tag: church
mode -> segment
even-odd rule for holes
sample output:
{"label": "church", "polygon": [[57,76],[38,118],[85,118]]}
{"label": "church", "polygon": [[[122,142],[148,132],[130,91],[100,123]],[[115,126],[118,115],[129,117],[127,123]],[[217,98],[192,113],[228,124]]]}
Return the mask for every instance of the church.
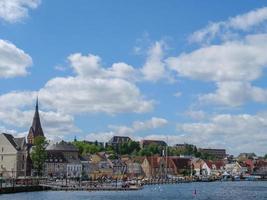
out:
{"label": "church", "polygon": [[31,176],[31,170],[32,166],[30,156],[30,150],[33,145],[36,138],[40,136],[44,137],[43,129],[42,128],[39,114],[38,101],[38,97],[36,101],[35,111],[31,127],[30,126],[29,132],[27,138],[27,143],[25,137],[17,138],[10,134],[4,133],[0,133],[0,177],[15,178],[24,176]]}
{"label": "church", "polygon": [[37,97],[35,109],[35,113],[33,118],[32,125],[29,130],[28,137],[27,135],[27,140],[29,145],[34,145],[34,141],[37,137],[42,136],[40,137],[44,137],[44,135],[41,124],[39,113],[38,103],[38,99]]}

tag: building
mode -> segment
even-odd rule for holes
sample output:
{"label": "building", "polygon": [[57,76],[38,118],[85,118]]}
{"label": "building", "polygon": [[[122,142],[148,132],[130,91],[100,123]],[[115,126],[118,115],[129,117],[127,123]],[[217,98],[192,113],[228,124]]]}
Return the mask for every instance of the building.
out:
{"label": "building", "polygon": [[144,175],[143,170],[141,164],[145,158],[146,157],[136,157],[132,159],[127,159],[129,160],[125,161],[127,166],[127,176],[132,178],[137,177],[142,177]]}
{"label": "building", "polygon": [[114,136],[107,142],[107,146],[112,146],[114,150],[116,150],[117,153],[119,153],[119,148],[121,144],[126,143],[132,140],[130,139],[132,138],[125,136]]}
{"label": "building", "polygon": [[242,166],[239,166],[241,165],[237,162],[233,162],[235,163],[231,163],[225,164],[224,169],[225,167],[225,170],[229,175],[234,176],[239,176],[244,173],[243,172]]}
{"label": "building", "polygon": [[183,157],[171,157],[172,162],[173,162],[175,167],[174,168],[174,175],[191,175],[193,173],[193,169],[191,161],[191,158]]}
{"label": "building", "polygon": [[211,169],[207,163],[203,160],[199,158],[194,158],[193,160],[192,158],[193,174],[196,176],[210,176],[211,174]]}
{"label": "building", "polygon": [[1,134],[0,135],[0,177],[12,178],[16,178],[22,176],[26,177],[30,173],[27,169],[28,151],[28,147],[26,143],[26,139],[24,138],[15,138],[11,135],[9,134],[3,133]]}
{"label": "building", "polygon": [[140,145],[141,148],[145,148],[149,146],[150,145],[155,145],[163,147],[166,147],[167,145],[168,144],[164,141],[160,140],[141,140]]}
{"label": "building", "polygon": [[108,145],[113,146],[115,145],[116,147],[116,145],[125,143],[131,141],[131,138],[126,136],[114,136],[108,141]]}
{"label": "building", "polygon": [[149,156],[145,157],[141,165],[142,168],[144,173],[147,178],[162,178],[166,177],[166,165],[165,161],[162,157],[158,156]]}
{"label": "building", "polygon": [[33,120],[32,125],[29,130],[28,137],[27,135],[27,140],[30,145],[33,145],[34,144],[34,140],[38,137],[40,137],[38,136],[44,137],[44,135],[41,124],[39,113],[38,103],[38,99],[37,97],[36,103],[35,112]]}
{"label": "building", "polygon": [[205,148],[207,149],[203,148],[200,148],[199,150],[201,153],[208,154],[213,156],[217,159],[223,159],[227,156],[226,151],[225,149],[217,149]]}
{"label": "building", "polygon": [[267,177],[267,161],[265,160],[258,160],[255,164],[254,172],[253,174]]}
{"label": "building", "polygon": [[78,150],[75,146],[70,143],[63,141],[60,142],[55,144],[50,144],[46,149],[47,154],[48,156],[46,161],[45,162],[45,175],[47,176],[60,177],[66,177],[70,178],[77,177],[81,177],[82,175],[83,166],[81,160],[79,159]]}

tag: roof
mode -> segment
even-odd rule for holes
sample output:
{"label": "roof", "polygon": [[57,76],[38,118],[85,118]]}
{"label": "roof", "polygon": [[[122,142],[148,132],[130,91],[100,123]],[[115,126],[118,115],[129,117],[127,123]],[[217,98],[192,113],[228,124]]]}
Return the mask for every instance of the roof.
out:
{"label": "roof", "polygon": [[151,144],[155,144],[161,146],[167,146],[166,142],[161,140],[141,140],[141,146],[146,146]]}
{"label": "roof", "polygon": [[25,139],[26,138],[14,138],[13,135],[5,133],[2,133],[10,143],[16,150],[20,150],[24,148],[24,145],[26,145],[26,143],[24,143]]}
{"label": "roof", "polygon": [[41,124],[40,119],[38,105],[38,99],[37,97],[35,112],[32,124],[31,128],[30,126],[29,134],[32,133],[34,137],[43,136],[44,136],[44,135]]}
{"label": "roof", "polygon": [[161,158],[157,156],[150,156],[145,158],[147,159],[147,160],[150,166],[154,168],[157,167],[157,169],[160,165],[159,166],[160,163],[159,162]]}
{"label": "roof", "polygon": [[14,138],[14,140],[18,147],[23,148],[25,144],[25,138],[23,137],[21,138]]}
{"label": "roof", "polygon": [[56,163],[54,162],[62,163],[66,163],[67,161],[62,152],[47,152],[47,156],[46,163]]}
{"label": "roof", "polygon": [[209,168],[212,168],[213,165],[215,165],[216,169],[221,169],[225,164],[223,160],[213,161],[209,160],[205,160],[205,161]]}
{"label": "roof", "polygon": [[48,145],[46,149],[48,151],[58,151],[73,152],[78,152],[78,150],[73,144],[63,141],[61,141],[61,142],[53,144]]}
{"label": "roof", "polygon": [[113,136],[109,141],[109,143],[121,143],[131,141],[131,138],[127,136]]}
{"label": "roof", "polygon": [[173,163],[174,163],[178,170],[179,169],[183,169],[190,168],[191,166],[191,160],[188,158],[172,158]]}

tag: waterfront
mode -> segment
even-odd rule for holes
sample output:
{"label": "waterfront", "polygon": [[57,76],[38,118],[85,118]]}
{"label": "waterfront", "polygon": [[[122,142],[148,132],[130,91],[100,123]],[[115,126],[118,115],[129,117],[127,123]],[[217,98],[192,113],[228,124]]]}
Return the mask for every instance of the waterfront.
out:
{"label": "waterfront", "polygon": [[[89,192],[80,191],[80,192],[51,191],[41,192],[22,193],[2,195],[0,197],[1,200],[32,200],[30,199],[39,200],[47,200],[45,199],[62,200],[68,199],[75,200],[92,200],[90,199],[99,200],[114,200],[118,199],[133,200],[143,200],[147,199],[160,200],[166,199],[167,200],[173,200],[182,199],[180,200],[195,199],[205,200],[212,199],[235,199],[239,200],[244,199],[248,200],[267,199],[267,181],[256,181],[258,182],[250,181],[251,182],[244,181],[239,182],[210,182],[182,184],[166,185],[157,185],[145,186],[143,190],[136,191],[118,192],[113,191]],[[196,189],[196,195],[194,194]]]}

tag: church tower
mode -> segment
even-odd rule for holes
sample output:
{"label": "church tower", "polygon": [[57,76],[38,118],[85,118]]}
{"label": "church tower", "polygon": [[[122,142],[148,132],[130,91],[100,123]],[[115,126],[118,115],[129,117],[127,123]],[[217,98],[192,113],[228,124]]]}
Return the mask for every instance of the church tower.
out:
{"label": "church tower", "polygon": [[30,128],[27,138],[29,144],[33,145],[34,143],[34,139],[39,136],[45,137],[44,136],[44,135],[41,124],[40,120],[38,104],[38,96],[36,102],[35,112],[33,120],[32,125]]}

